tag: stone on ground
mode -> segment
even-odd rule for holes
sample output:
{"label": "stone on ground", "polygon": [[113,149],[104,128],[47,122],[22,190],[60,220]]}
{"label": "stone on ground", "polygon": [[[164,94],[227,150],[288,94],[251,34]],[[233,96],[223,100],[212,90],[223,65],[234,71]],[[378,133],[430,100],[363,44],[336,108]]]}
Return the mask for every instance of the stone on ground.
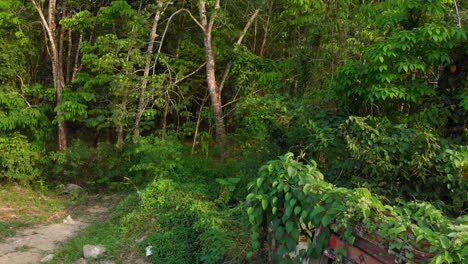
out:
{"label": "stone on ground", "polygon": [[67,224],[72,225],[77,224],[77,221],[73,220],[69,214],[63,221],[64,224]]}
{"label": "stone on ground", "polygon": [[66,193],[70,193],[75,191],[79,191],[83,189],[82,187],[76,184],[67,184],[65,188],[64,187],[64,192]]}
{"label": "stone on ground", "polygon": [[42,258],[40,262],[42,263],[46,263],[52,260],[54,256],[53,254],[50,254],[48,255],[43,258]]}
{"label": "stone on ground", "polygon": [[106,251],[106,248],[102,245],[85,245],[83,248],[83,256],[86,258],[97,258],[101,255]]}

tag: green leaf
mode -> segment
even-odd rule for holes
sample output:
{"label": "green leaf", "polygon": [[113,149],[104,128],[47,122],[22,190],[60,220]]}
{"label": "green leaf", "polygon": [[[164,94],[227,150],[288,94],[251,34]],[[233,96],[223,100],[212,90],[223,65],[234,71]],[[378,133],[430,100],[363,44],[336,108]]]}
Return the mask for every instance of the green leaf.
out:
{"label": "green leaf", "polygon": [[296,247],[297,241],[292,238],[294,237],[288,236],[286,240],[286,243],[288,251],[294,251]]}
{"label": "green leaf", "polygon": [[325,211],[325,208],[320,206],[321,207],[318,207],[314,208],[314,209],[310,215],[310,218],[313,219],[315,218],[315,216],[324,211]]}
{"label": "green leaf", "polygon": [[400,227],[392,228],[390,232],[392,234],[399,234],[407,230],[407,227],[405,226],[398,226]]}
{"label": "green leaf", "polygon": [[262,206],[263,210],[266,210],[268,206],[268,200],[267,199],[263,199],[262,202]]}
{"label": "green leaf", "polygon": [[257,187],[260,188],[264,180],[263,178],[258,178],[256,184],[257,182]]}
{"label": "green leaf", "polygon": [[450,241],[446,236],[442,235],[439,239],[441,243],[442,248],[447,249],[450,247]]}
{"label": "green leaf", "polygon": [[289,219],[286,223],[286,231],[290,233],[294,228],[294,223],[290,220]]}
{"label": "green leaf", "polygon": [[258,232],[254,231],[251,236],[251,239],[254,240],[258,240],[260,236]]}
{"label": "green leaf", "polygon": [[284,215],[288,217],[292,214],[293,208],[293,207],[288,204],[286,204],[286,207]]}
{"label": "green leaf", "polygon": [[277,203],[278,199],[278,197],[274,197],[272,200],[272,204],[276,205],[275,204]]}
{"label": "green leaf", "polygon": [[291,177],[292,177],[296,176],[297,172],[295,168],[294,170],[294,168],[290,166],[290,167],[287,168],[288,175]]}
{"label": "green leaf", "polygon": [[332,219],[330,216],[331,215],[325,215],[322,219],[321,223],[325,226],[328,226],[330,223]]}
{"label": "green leaf", "polygon": [[294,210],[295,215],[299,215],[299,214],[301,211],[301,207],[300,206],[296,206]]}
{"label": "green leaf", "polygon": [[253,200],[255,196],[255,194],[253,193],[249,193],[246,198],[247,201],[249,202]]}
{"label": "green leaf", "polygon": [[272,183],[272,187],[274,188],[280,183],[278,182],[280,181],[276,180]]}
{"label": "green leaf", "polygon": [[249,207],[248,206],[247,213],[249,216],[252,215],[253,215],[254,209],[253,207]]}
{"label": "green leaf", "polygon": [[284,228],[281,226],[276,229],[274,235],[275,233],[275,237],[278,241],[279,239],[280,241],[283,236],[284,232]]}
{"label": "green leaf", "polygon": [[297,200],[293,198],[293,199],[290,200],[289,203],[292,207],[293,206],[297,203]]}
{"label": "green leaf", "polygon": [[259,241],[257,240],[253,241],[252,242],[252,248],[255,250],[259,248]]}
{"label": "green leaf", "polygon": [[405,257],[409,259],[413,259],[414,258],[414,254],[413,253],[409,251],[405,251]]}

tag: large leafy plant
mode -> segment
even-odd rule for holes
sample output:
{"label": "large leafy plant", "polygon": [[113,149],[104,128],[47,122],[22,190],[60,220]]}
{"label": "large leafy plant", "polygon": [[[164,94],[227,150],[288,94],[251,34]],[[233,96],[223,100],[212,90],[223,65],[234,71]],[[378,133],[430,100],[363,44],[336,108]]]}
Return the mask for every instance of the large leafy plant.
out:
{"label": "large leafy plant", "polygon": [[[307,166],[295,160],[293,154],[289,153],[277,160],[270,161],[260,169],[258,178],[252,183],[251,192],[246,198],[248,206],[247,212],[252,228],[252,245],[254,250],[260,249],[261,241],[274,240],[277,246],[271,249],[275,254],[278,261],[286,262],[291,261],[297,263],[303,258],[317,258],[328,245],[328,240],[332,232],[338,233],[344,241],[353,244],[355,239],[353,229],[358,228],[367,230],[374,239],[385,241],[389,251],[397,254],[408,261],[414,258],[413,250],[427,251],[434,255],[431,261],[435,263],[460,263],[468,257],[466,235],[468,225],[465,215],[452,222],[431,204],[413,202],[397,207],[386,206],[365,188],[349,189],[336,187],[324,181],[322,175],[317,169],[314,162]],[[307,241],[307,248],[302,249],[293,259],[289,253],[295,251],[300,237]],[[430,243],[417,243],[423,239]]]}

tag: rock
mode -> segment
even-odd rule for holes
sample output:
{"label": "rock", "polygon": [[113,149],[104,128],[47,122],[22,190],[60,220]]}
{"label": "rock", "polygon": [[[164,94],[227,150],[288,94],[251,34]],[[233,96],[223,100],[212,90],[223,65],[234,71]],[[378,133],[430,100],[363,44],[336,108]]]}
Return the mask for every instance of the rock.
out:
{"label": "rock", "polygon": [[54,258],[54,255],[52,254],[50,254],[41,259],[40,263],[46,263],[50,261]]}
{"label": "rock", "polygon": [[62,194],[69,196],[70,199],[75,200],[85,195],[86,194],[86,190],[80,186],[75,184],[67,184],[64,188]]}
{"label": "rock", "polygon": [[72,263],[75,264],[87,264],[87,260],[83,258],[81,258],[79,259]]}
{"label": "rock", "polygon": [[83,254],[85,258],[97,258],[101,255],[106,251],[106,248],[102,245],[85,245],[83,248]]}
{"label": "rock", "polygon": [[71,225],[76,224],[76,221],[72,219],[70,215],[68,215],[63,221],[64,224],[69,224]]}
{"label": "rock", "polygon": [[63,192],[66,193],[70,193],[79,192],[83,190],[84,189],[80,186],[76,184],[67,184],[65,187]]}

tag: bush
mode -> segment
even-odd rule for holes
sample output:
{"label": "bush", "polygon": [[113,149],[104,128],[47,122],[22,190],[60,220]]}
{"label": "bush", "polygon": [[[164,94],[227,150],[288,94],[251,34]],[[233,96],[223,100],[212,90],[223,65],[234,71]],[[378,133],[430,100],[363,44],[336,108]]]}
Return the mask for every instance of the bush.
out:
{"label": "bush", "polygon": [[[226,257],[232,259],[240,256],[229,256],[229,252],[238,252],[238,247],[243,245],[236,243],[243,232],[238,218],[242,212],[238,209],[222,210],[218,209],[215,203],[210,201],[210,188],[203,184],[197,183],[189,183],[181,184],[169,179],[156,179],[141,194],[140,208],[128,215],[125,220],[124,226],[140,228],[150,218],[153,223],[145,229],[149,234],[146,240],[141,243],[142,248],[149,242],[153,247],[153,263],[190,263],[194,262],[213,263],[218,263]],[[136,228],[129,228],[125,232],[134,233]]]}
{"label": "bush", "polygon": [[184,146],[175,139],[170,138],[162,139],[157,136],[153,135],[146,137],[142,137],[134,144],[130,143],[125,151],[125,156],[128,157],[129,166],[129,178],[138,186],[149,183],[156,177],[165,177],[173,174],[175,170],[181,168],[181,161],[184,151]]}
{"label": "bush", "polygon": [[15,134],[8,137],[0,137],[0,178],[4,177],[12,181],[17,181],[23,184],[27,184],[40,176],[41,171],[38,166],[39,164],[41,153],[34,145],[29,142],[26,137],[20,134]]}
{"label": "bush", "polygon": [[384,119],[369,117],[350,117],[341,127],[341,131],[345,140],[347,149],[352,159],[348,172],[354,175],[357,184],[365,183],[376,191],[390,197],[401,196],[405,198],[416,198],[424,200],[445,202],[453,213],[457,214],[466,208],[463,203],[468,201],[468,184],[462,172],[467,168],[466,158],[467,148],[446,145],[428,128],[414,128],[401,124],[395,125]]}
{"label": "bush", "polygon": [[115,187],[119,185],[127,174],[128,162],[123,154],[123,151],[117,148],[113,145],[100,143],[97,148],[89,146],[80,141],[77,141],[65,151],[52,152],[49,157],[53,165],[49,169],[53,175],[52,180],[59,182],[71,182],[96,188],[104,186],[109,187]]}

